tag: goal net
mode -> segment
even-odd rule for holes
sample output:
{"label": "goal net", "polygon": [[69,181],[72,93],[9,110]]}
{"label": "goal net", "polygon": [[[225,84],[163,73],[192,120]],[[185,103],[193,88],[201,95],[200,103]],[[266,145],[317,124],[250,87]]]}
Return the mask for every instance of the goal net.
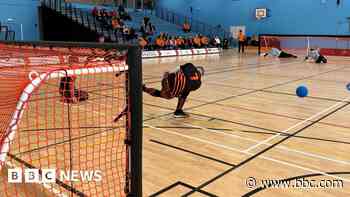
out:
{"label": "goal net", "polygon": [[319,48],[322,54],[326,55],[335,56],[350,56],[350,36],[322,35],[279,35],[267,34],[263,34],[259,36],[259,54],[268,52],[272,48],[277,48],[292,54],[299,55],[306,55],[310,49],[315,49]]}
{"label": "goal net", "polygon": [[141,125],[142,108],[141,99],[141,56],[138,48],[130,46],[106,45],[82,43],[78,44],[68,43],[0,43],[0,196],[29,196],[59,196],[63,197],[74,196],[126,196],[132,193],[136,196],[140,195],[141,189]]}

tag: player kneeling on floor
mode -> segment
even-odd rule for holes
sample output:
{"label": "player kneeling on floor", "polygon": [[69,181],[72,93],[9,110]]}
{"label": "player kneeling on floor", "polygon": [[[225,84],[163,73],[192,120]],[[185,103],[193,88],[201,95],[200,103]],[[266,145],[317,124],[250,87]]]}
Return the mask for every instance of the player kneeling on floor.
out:
{"label": "player kneeling on floor", "polygon": [[82,90],[76,89],[74,84],[75,82],[76,77],[74,76],[66,76],[68,77],[63,77],[60,79],[60,83],[59,92],[62,97],[62,101],[65,103],[75,103],[87,100],[88,98],[88,94],[87,92]]}
{"label": "player kneeling on floor", "polygon": [[312,60],[316,63],[327,63],[327,59],[320,53],[320,49],[319,48],[315,49],[311,48],[308,52],[307,57],[306,55],[305,60]]}
{"label": "player kneeling on floor", "polygon": [[280,58],[297,58],[297,56],[288,53],[276,48],[272,48],[268,53],[263,54],[264,57],[269,56],[267,55]]}
{"label": "player kneeling on floor", "polygon": [[156,89],[152,88],[147,88],[144,84],[143,91],[155,97],[159,97],[167,99],[171,99],[177,97],[178,97],[178,102],[177,107],[174,113],[174,117],[178,118],[182,118],[188,116],[182,109],[185,103],[187,97],[191,91],[196,91],[201,85],[201,78],[204,74],[204,70],[203,67],[195,66],[191,63],[187,63],[180,66],[180,68],[174,72],[168,73],[170,72],[165,72],[163,76],[162,82],[162,87],[160,91]]}

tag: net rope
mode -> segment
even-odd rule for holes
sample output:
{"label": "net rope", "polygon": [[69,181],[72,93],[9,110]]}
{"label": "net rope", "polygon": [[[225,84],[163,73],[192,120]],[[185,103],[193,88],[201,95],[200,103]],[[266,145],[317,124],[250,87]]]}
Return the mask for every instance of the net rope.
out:
{"label": "net rope", "polygon": [[[115,123],[113,119],[124,110],[128,99],[126,89],[127,75],[128,67],[125,62],[126,51],[79,48],[44,47],[28,45],[21,46],[15,45],[0,44],[0,192],[2,196],[33,196],[33,192],[38,193],[38,196],[126,196],[127,191],[128,157],[128,148],[125,142],[127,138],[127,113]],[[56,169],[56,178],[54,183],[29,184],[8,182],[8,170],[14,168],[26,169],[31,168],[39,169],[41,177],[43,169]],[[74,180],[61,179],[62,173],[70,173],[74,171],[85,173],[92,173],[92,180],[88,181],[81,176]],[[97,172],[101,172],[101,179],[98,180]]]}

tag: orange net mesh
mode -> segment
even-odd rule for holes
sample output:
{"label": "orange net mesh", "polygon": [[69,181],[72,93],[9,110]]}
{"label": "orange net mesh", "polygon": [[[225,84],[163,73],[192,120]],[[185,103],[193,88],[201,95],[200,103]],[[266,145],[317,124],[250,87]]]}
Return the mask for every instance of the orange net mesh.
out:
{"label": "orange net mesh", "polygon": [[[125,142],[128,134],[128,113],[124,113],[128,97],[127,91],[128,67],[125,63],[125,53],[115,50],[107,50],[88,48],[69,48],[24,46],[0,44],[0,196],[99,196],[126,196],[128,189],[128,147]],[[124,114],[117,121],[113,121],[119,114]],[[37,170],[30,174],[28,169]],[[20,182],[13,183],[14,179]]]}

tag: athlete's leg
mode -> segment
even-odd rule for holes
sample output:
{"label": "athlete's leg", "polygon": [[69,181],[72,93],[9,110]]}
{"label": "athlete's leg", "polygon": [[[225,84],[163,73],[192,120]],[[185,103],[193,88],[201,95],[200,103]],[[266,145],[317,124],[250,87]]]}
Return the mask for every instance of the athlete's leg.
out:
{"label": "athlete's leg", "polygon": [[316,59],[315,63],[319,63],[318,64],[322,62],[322,56],[319,56],[317,60]]}
{"label": "athlete's leg", "polygon": [[242,47],[240,40],[238,43],[238,53],[242,52],[241,51],[241,47]]}
{"label": "athlete's leg", "polygon": [[178,99],[178,103],[176,109],[176,111],[181,110],[182,110],[184,105],[186,101],[186,98],[184,97],[179,97]]}
{"label": "athlete's leg", "polygon": [[281,58],[291,58],[289,57],[297,58],[297,56],[287,53],[283,51],[282,50],[279,56]]}
{"label": "athlete's leg", "polygon": [[189,93],[188,93],[184,95],[181,95],[178,99],[178,103],[176,109],[174,113],[174,117],[177,118],[184,118],[188,116],[189,115],[184,112],[183,111],[183,107],[186,101],[186,99]]}
{"label": "athlete's leg", "polygon": [[243,40],[241,43],[241,48],[242,46],[241,50],[242,48],[242,53],[244,53],[245,43]]}

